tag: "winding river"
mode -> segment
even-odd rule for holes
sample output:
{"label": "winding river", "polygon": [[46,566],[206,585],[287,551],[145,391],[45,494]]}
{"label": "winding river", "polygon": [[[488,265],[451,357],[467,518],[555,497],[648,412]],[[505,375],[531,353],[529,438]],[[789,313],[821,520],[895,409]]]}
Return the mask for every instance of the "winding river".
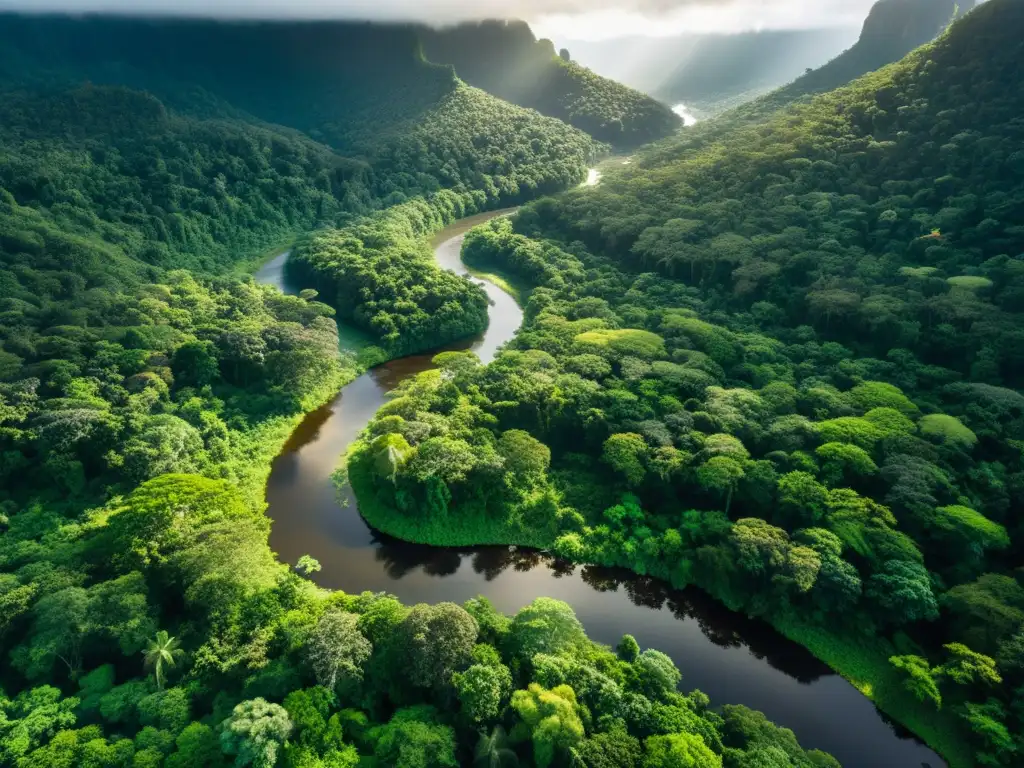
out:
{"label": "winding river", "polygon": [[[540,553],[502,547],[438,548],[407,544],[372,530],[362,519],[349,489],[339,493],[330,480],[339,458],[399,382],[429,368],[433,353],[400,359],[371,370],[345,387],[332,402],[307,415],[274,461],[267,487],[268,514],[274,520],[269,543],[283,561],[294,564],[303,553],[318,559],[323,569],[313,577],[319,585],[355,593],[365,590],[390,592],[406,603],[451,601],[460,602],[483,593],[503,612],[512,613],[541,595],[570,602],[592,639],[614,645],[628,631],[644,646],[666,651],[682,670],[685,689],[700,688],[717,704],[741,703],[764,712],[770,719],[793,730],[804,747],[829,751],[847,768],[940,768],[945,762],[905,730],[887,720],[871,702],[802,647],[782,637],[765,623],[731,612],[697,589],[673,590],[661,582],[619,570],[567,565]],[[470,349],[488,363],[503,344],[513,337],[522,320],[522,311],[508,295],[485,280],[484,286],[492,301],[489,328],[481,335],[448,348]],[[445,269],[465,273],[459,253],[466,230],[504,211],[467,218],[441,231],[433,240],[437,261]],[[254,277],[293,294],[301,287],[289,284],[284,270],[287,252],[264,264]]]}

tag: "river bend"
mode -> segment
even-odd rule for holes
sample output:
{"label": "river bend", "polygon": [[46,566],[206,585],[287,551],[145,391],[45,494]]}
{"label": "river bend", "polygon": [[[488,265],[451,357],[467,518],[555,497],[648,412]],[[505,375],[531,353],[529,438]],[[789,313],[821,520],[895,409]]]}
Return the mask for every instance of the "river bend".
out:
{"label": "river bend", "polygon": [[[628,631],[641,645],[669,653],[683,673],[683,688],[704,690],[715,705],[741,703],[764,712],[771,720],[794,731],[802,746],[830,751],[846,768],[939,768],[946,765],[935,753],[885,716],[850,684],[800,646],[784,638],[766,624],[731,612],[698,589],[673,590],[663,583],[622,570],[568,565],[540,553],[503,547],[439,548],[405,543],[371,529],[360,516],[350,488],[338,492],[330,479],[340,457],[401,380],[430,368],[433,353],[402,358],[372,369],[345,386],[332,402],[306,415],[273,463],[267,486],[268,515],[274,520],[269,543],[282,561],[294,564],[303,553],[318,559],[323,569],[312,577],[321,586],[356,593],[366,590],[391,592],[405,603],[461,601],[483,594],[503,612],[513,613],[537,597],[548,596],[570,603],[592,639],[612,646]],[[488,282],[481,281],[492,302],[489,327],[479,336],[446,348],[472,350],[488,363],[522,324],[522,311],[507,294]],[[469,217],[443,230],[432,240],[438,265],[461,274],[466,271],[459,255],[466,230],[506,211]],[[302,287],[290,284],[284,269],[288,252],[265,263],[254,278],[294,294]]]}

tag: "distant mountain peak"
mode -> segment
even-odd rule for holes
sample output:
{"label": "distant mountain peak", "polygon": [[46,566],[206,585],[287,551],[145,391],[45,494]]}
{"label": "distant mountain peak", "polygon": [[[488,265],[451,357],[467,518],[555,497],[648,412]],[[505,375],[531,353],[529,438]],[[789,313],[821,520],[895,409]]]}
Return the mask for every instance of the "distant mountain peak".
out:
{"label": "distant mountain peak", "polygon": [[975,0],[878,0],[872,8],[863,26],[860,43],[872,43],[887,42],[909,51],[930,41],[940,34],[955,17],[971,10],[975,5]]}
{"label": "distant mountain peak", "polygon": [[801,96],[832,90],[848,83],[857,78],[901,59],[915,49],[935,39],[955,20],[973,9],[976,4],[975,0],[878,0],[872,8],[863,26],[861,35],[857,43],[824,66],[810,72],[770,96],[771,103],[781,105]]}

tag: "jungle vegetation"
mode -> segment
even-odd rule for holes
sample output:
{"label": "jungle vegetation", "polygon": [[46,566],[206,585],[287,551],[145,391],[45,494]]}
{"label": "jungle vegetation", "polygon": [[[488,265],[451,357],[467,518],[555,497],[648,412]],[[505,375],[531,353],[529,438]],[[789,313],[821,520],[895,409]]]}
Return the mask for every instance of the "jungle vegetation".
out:
{"label": "jungle vegetation", "polygon": [[638,91],[599,75],[573,61],[570,50],[556,51],[551,40],[538,40],[525,22],[494,20],[477,23],[468,23],[440,30],[426,28],[419,33],[424,55],[429,61],[452,66],[457,74],[467,82],[513,103],[535,109],[546,115],[558,118],[619,149],[629,149],[670,135],[682,125],[681,119],[666,105]]}
{"label": "jungle vegetation", "polygon": [[933,40],[945,31],[951,23],[973,9],[976,0],[878,0],[871,9],[856,43],[827,64],[809,71],[773,95],[772,102],[780,103],[800,96],[825,92],[841,86],[860,76],[899,60],[916,48]]}
{"label": "jungle vegetation", "polygon": [[822,657],[957,765],[1018,765],[1024,752],[1024,532],[1021,501],[1024,496],[1024,322],[1024,161],[1021,120],[1024,6],[1012,0],[990,0],[903,61],[757,123],[726,118],[660,143],[606,176],[599,186],[541,200],[469,233],[463,254],[467,264],[530,284],[524,329],[495,362],[485,367],[466,352],[438,356],[437,369],[403,385],[370,424],[346,469],[370,522],[401,537],[440,544],[513,543],[549,547],[568,560],[623,566],[682,585],[698,584],[738,611],[764,617]]}
{"label": "jungle vegetation", "polygon": [[[0,494],[0,766],[148,768],[240,766],[437,768],[467,764],[737,768],[774,763],[812,768],[837,766],[829,755],[802,749],[792,734],[742,706],[713,707],[700,691],[680,694],[681,673],[670,659],[626,636],[614,651],[589,642],[569,605],[542,598],[508,618],[479,598],[464,604],[404,606],[388,595],[329,593],[306,579],[320,567],[310,556],[285,565],[269,550],[263,488],[270,461],[302,413],[317,407],[372,361],[475,330],[487,317],[476,287],[427,266],[422,238],[454,217],[574,186],[602,145],[560,121],[497,100],[416,57],[413,37],[395,30],[114,20],[2,16],[0,22]],[[302,235],[296,262],[321,286],[292,297],[253,282],[243,270]],[[363,55],[385,61],[375,82],[332,82],[315,66]],[[383,347],[360,357],[339,351],[336,314],[368,330]],[[337,44],[367,38],[366,50]]]}
{"label": "jungle vegetation", "polygon": [[[760,86],[758,78],[767,78],[771,74],[770,59],[759,63],[756,56],[781,56],[769,48],[770,36],[760,46],[750,45],[730,57],[728,66],[716,67],[700,62],[682,66],[656,92],[694,105],[699,114],[715,115],[731,111],[729,124],[736,125],[739,121],[762,122],[778,110],[798,101],[842,87],[857,78],[898,61],[918,47],[933,40],[947,29],[951,23],[974,8],[975,0],[878,0],[872,7],[855,43],[824,64],[791,75],[786,84],[774,87]],[[731,53],[712,48],[708,58]],[[762,46],[768,47],[767,51],[758,50]]]}

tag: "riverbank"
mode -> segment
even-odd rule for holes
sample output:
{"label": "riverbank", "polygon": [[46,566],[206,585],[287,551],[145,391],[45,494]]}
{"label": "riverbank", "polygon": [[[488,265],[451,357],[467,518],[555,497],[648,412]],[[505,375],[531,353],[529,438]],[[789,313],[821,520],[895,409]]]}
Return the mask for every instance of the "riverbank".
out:
{"label": "riverbank", "polygon": [[[343,370],[338,375],[322,383],[315,396],[305,403],[303,412],[265,422],[251,432],[235,434],[232,455],[236,462],[246,470],[239,481],[239,486],[252,508],[267,508],[266,489],[275,458],[281,455],[302,425],[311,415],[329,407],[339,396],[339,392],[372,369],[386,364],[399,357],[376,345],[365,331],[343,322],[336,322]],[[301,288],[288,276],[287,261],[299,238],[293,234],[282,240],[279,246],[247,261],[247,270],[257,282],[274,286],[284,294],[297,295]],[[444,233],[443,240],[459,236],[476,224],[497,216],[506,215],[516,209],[504,209],[469,216],[445,227],[440,226],[420,234],[421,243],[436,249],[441,243],[436,241],[439,233]],[[489,279],[516,299],[518,289],[497,275],[492,276],[478,275],[483,279]]]}
{"label": "riverbank", "polygon": [[[833,633],[790,616],[763,617],[774,630],[803,647],[850,683],[882,712],[906,728],[947,760],[950,768],[970,768],[975,765],[970,746],[961,738],[951,715],[927,709],[903,689],[901,681],[887,660],[898,652],[886,638],[865,638]],[[358,501],[360,514],[376,530],[410,543],[435,547],[517,546],[547,551],[553,550],[557,536],[531,533],[505,520],[476,516],[464,518],[449,516],[433,519],[420,516],[412,518],[382,503],[375,492],[368,445],[361,441],[354,445],[345,466],[335,474],[339,485],[347,481]],[[636,574],[657,578],[665,583],[666,588],[679,588],[683,585],[669,585],[668,574]],[[704,585],[697,583],[693,585],[721,603],[720,599]],[[599,565],[585,559],[573,560],[579,566]],[[616,567],[628,567],[620,562]]]}
{"label": "riverbank", "polygon": [[[902,683],[888,662],[889,657],[898,653],[887,640],[871,641],[837,634],[793,618],[773,615],[765,618],[770,625],[784,636],[806,648],[835,672],[851,683],[881,711],[906,727],[947,758],[953,768],[967,768],[973,764],[970,748],[960,736],[951,715],[927,710],[903,690]],[[519,514],[497,516],[478,511],[429,516],[425,514],[407,515],[391,507],[377,495],[370,445],[364,441],[357,441],[347,454],[345,467],[336,474],[336,481],[348,482],[362,516],[375,530],[410,543],[438,547],[516,546],[553,551],[560,531],[539,531],[521,524]],[[474,264],[471,268],[482,273],[495,271],[496,264],[488,260]],[[584,567],[593,563],[587,557],[568,558]],[[638,575],[657,576],[669,583],[671,574],[646,572]],[[710,585],[695,584],[716,598]],[[614,564],[629,568],[632,563],[624,562]]]}
{"label": "riverbank", "polygon": [[858,637],[830,632],[824,628],[808,624],[790,617],[772,617],[771,625],[789,639],[803,646],[852,684],[884,713],[913,733],[946,759],[951,768],[972,768],[975,764],[972,747],[960,736],[960,729],[951,712],[937,712],[918,701],[903,686],[902,681],[887,659],[900,653],[887,638],[879,637]]}
{"label": "riverbank", "polygon": [[[555,534],[479,519],[460,526],[436,524],[433,531],[404,527],[367,493],[357,472],[350,485],[339,490],[331,481],[341,455],[357,456],[360,433],[399,383],[431,367],[435,352],[395,360],[369,370],[347,385],[331,402],[305,417],[275,460],[267,486],[268,516],[272,518],[271,546],[283,562],[294,562],[305,553],[320,561],[323,569],[310,577],[323,588],[393,593],[406,603],[460,602],[483,594],[504,612],[513,612],[540,595],[570,602],[590,634],[598,641],[614,645],[625,631],[635,635],[642,646],[663,649],[683,668],[685,689],[700,688],[718,702],[743,704],[765,712],[769,718],[793,729],[801,740],[839,756],[846,768],[876,768],[880,765],[943,765],[936,755],[917,742],[897,737],[869,700],[807,652],[760,621],[747,619],[693,589],[680,594],[666,583],[615,569],[568,566],[537,550],[549,549]],[[500,304],[489,308],[494,321],[482,336],[448,347],[474,351],[487,363],[519,327],[520,309],[507,293],[491,283],[488,294]],[[467,223],[447,228],[433,237],[437,261],[462,274],[468,270],[458,257]],[[442,535],[461,546],[421,546],[408,541],[442,541]],[[500,546],[462,546],[474,541],[503,542]]]}
{"label": "riverbank", "polygon": [[410,543],[441,547],[516,546],[543,550],[550,549],[555,539],[537,531],[531,532],[508,521],[496,521],[483,516],[463,515],[450,515],[442,517],[419,516],[412,518],[390,508],[379,499],[375,493],[369,444],[359,439],[340,461],[333,478],[337,488],[350,487],[358,501],[359,515],[377,531]]}
{"label": "riverbank", "polygon": [[[337,396],[337,392],[364,373],[367,367],[365,356],[360,354],[369,345],[358,344],[359,332],[338,325],[340,367],[335,375],[320,383],[316,390],[302,405],[302,410],[294,414],[273,418],[246,432],[232,432],[230,452],[235,466],[241,468],[237,484],[247,503],[253,509],[263,511],[266,507],[265,490],[275,457],[279,455],[300,425],[311,413],[323,407]],[[274,253],[264,253],[256,263],[258,267],[251,274],[258,283],[272,285],[285,294],[297,295],[300,290],[288,284],[283,268],[283,259],[287,258],[295,239],[293,238]]]}

